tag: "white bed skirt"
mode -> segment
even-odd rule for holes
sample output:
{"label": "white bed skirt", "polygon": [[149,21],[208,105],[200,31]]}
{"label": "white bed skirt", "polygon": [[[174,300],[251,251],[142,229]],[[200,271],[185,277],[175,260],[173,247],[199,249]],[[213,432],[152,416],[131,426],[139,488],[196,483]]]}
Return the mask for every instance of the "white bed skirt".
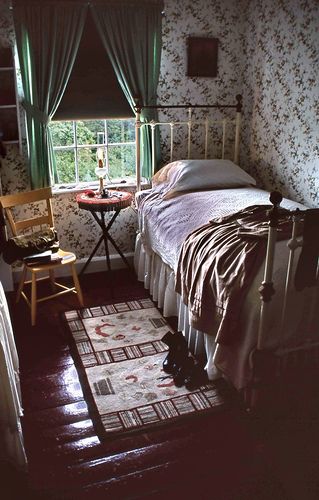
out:
{"label": "white bed skirt", "polygon": [[214,357],[216,346],[213,337],[200,332],[189,325],[188,316],[188,309],[181,299],[180,295],[175,292],[175,280],[174,271],[166,264],[161,259],[156,253],[146,250],[141,240],[140,234],[138,234],[136,240],[134,260],[134,265],[138,280],[143,282],[145,287],[150,293],[153,299],[163,311],[163,316],[166,317],[174,316],[178,317],[178,330],[183,332],[192,353],[196,355],[206,355],[206,369],[209,379],[213,380],[222,376],[214,364]]}

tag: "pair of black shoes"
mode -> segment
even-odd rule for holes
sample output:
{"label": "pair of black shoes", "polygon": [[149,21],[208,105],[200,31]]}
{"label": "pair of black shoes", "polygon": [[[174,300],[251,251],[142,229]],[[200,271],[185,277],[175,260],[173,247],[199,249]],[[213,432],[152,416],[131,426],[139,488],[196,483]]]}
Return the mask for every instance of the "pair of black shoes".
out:
{"label": "pair of black shoes", "polygon": [[189,390],[193,390],[207,382],[207,376],[204,370],[193,356],[189,352],[187,343],[182,333],[180,332],[175,333],[167,332],[161,340],[169,347],[169,351],[163,363],[163,370],[167,373],[172,375],[174,382],[177,387],[181,387],[184,385]]}

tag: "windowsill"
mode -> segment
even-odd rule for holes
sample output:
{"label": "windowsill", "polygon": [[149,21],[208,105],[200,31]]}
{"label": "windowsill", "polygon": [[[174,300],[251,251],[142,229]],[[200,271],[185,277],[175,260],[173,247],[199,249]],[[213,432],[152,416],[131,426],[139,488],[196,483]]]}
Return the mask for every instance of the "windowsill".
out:
{"label": "windowsill", "polygon": [[[83,183],[78,183],[54,186],[52,187],[52,191],[53,195],[58,195],[68,193],[75,193],[87,190],[92,190],[94,191],[99,189],[99,182],[81,182]],[[114,189],[136,188],[136,181],[126,181],[124,182],[105,183],[104,187],[111,190]],[[140,183],[143,188],[147,188],[151,184],[145,180]]]}

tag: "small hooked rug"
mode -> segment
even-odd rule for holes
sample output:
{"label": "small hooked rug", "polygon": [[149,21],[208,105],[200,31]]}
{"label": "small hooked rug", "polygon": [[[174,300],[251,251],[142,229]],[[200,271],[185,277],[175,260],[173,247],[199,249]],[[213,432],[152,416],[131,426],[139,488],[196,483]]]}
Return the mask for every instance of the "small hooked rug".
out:
{"label": "small hooked rug", "polygon": [[173,331],[150,299],[141,299],[101,306],[74,310],[63,313],[63,320],[74,340],[76,365],[78,369],[83,390],[91,411],[91,417],[100,438],[127,432],[147,429],[164,423],[173,422],[181,418],[200,415],[212,410],[224,408],[226,403],[224,391],[218,382],[213,382],[189,392],[185,387],[177,388],[174,384],[172,377],[163,371],[162,364],[167,354],[167,347],[161,340],[167,331]]}

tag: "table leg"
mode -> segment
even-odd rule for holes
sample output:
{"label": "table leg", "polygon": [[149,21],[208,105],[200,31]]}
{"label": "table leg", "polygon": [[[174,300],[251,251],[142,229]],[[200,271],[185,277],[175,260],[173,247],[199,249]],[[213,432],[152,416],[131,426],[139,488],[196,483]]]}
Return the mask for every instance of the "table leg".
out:
{"label": "table leg", "polygon": [[113,223],[112,219],[115,220],[115,213],[113,216],[107,227],[106,228],[105,221],[105,216],[104,212],[101,212],[101,226],[103,234],[104,244],[105,248],[106,260],[108,271],[111,271],[111,267],[109,251],[108,244],[108,229],[110,226],[110,222],[112,221]]}
{"label": "table leg", "polygon": [[107,226],[105,228],[105,222],[104,224],[104,228],[103,232],[104,232],[106,237],[111,243],[114,247],[124,262],[131,271],[131,267],[128,261],[114,240],[109,233],[109,231],[120,211],[121,210],[116,210],[113,216],[110,220]]}
{"label": "table leg", "polygon": [[105,219],[105,212],[100,210],[100,218],[96,213],[92,211],[91,213],[95,220],[98,224],[102,230],[102,234],[100,238],[84,266],[80,271],[79,276],[83,274],[90,263],[93,257],[96,253],[103,240],[104,242],[107,268],[109,272],[111,269],[111,264],[108,244],[108,240],[111,243],[129,269],[131,270],[131,267],[128,261],[112,237],[110,236],[109,231],[120,211],[120,209],[117,209],[110,220],[106,226]]}
{"label": "table leg", "polygon": [[107,233],[107,237],[110,241],[122,259],[129,269],[131,270],[131,267],[128,261],[116,243],[112,237],[108,234]]}
{"label": "table leg", "polygon": [[93,257],[98,249],[100,245],[103,240],[103,235],[102,235],[99,240],[95,247],[94,248],[88,259],[83,267],[80,272],[79,275],[80,276],[83,274],[90,263]]}

